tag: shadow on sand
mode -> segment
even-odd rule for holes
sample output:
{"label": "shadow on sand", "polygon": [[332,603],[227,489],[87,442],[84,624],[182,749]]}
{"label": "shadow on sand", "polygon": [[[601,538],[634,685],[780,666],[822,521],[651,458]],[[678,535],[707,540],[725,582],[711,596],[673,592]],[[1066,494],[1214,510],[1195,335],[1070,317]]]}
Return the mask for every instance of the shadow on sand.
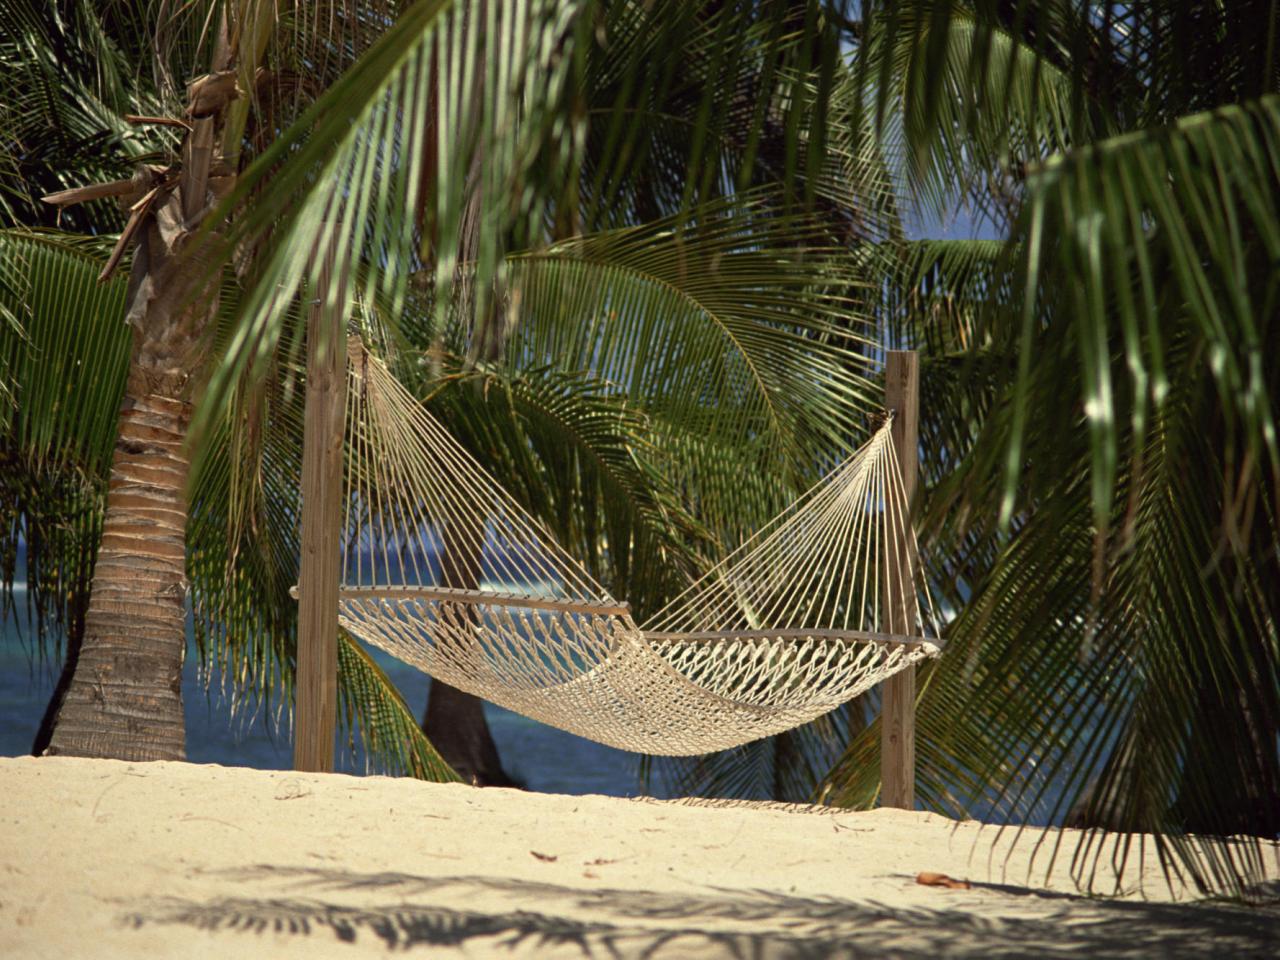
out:
{"label": "shadow on sand", "polygon": [[[497,948],[570,947],[585,957],[719,957],[802,960],[836,957],[969,958],[1132,958],[1271,957],[1280,938],[1280,912],[1222,904],[1164,904],[1095,900],[1005,886],[974,884],[982,904],[952,899],[975,894],[943,893],[937,909],[897,908],[889,904],[791,896],[762,892],[710,891],[708,895],[674,895],[618,889],[584,889],[490,877],[427,877],[398,873],[361,874],[334,870],[264,866],[218,872],[218,877],[264,895],[196,901],[168,898],[137,906],[121,918],[129,926],[180,924],[202,929],[306,936],[325,933],[345,942],[369,941],[396,949],[490,944]],[[1043,912],[1035,916],[1008,916],[1008,903],[1030,896],[1046,899]],[[457,908],[480,897],[508,908],[483,911]]]}

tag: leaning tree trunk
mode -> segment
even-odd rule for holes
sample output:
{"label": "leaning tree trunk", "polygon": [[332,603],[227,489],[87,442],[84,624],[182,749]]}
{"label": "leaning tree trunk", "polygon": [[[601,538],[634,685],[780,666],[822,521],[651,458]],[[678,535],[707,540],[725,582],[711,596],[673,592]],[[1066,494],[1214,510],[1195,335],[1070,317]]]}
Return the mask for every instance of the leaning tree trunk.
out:
{"label": "leaning tree trunk", "polygon": [[[130,279],[129,322],[133,332],[133,348],[112,463],[105,518],[78,660],[56,715],[46,753],[137,760],[181,759],[185,757],[181,680],[185,648],[185,534],[188,512],[185,491],[191,462],[184,445],[191,418],[193,391],[207,355],[206,336],[217,297],[192,285],[203,273],[181,256],[190,217],[205,207],[208,163],[204,172],[184,170],[179,187],[156,201],[140,226]],[[211,119],[195,123],[205,142],[211,144]]]}
{"label": "leaning tree trunk", "polygon": [[483,700],[432,677],[422,728],[440,755],[465,781],[477,786],[520,786],[518,782],[504,771],[483,710]]}
{"label": "leaning tree trunk", "polygon": [[[134,242],[126,320],[133,333],[133,347],[112,462],[105,517],[79,655],[56,710],[46,753],[132,760],[178,760],[186,758],[181,682],[186,643],[185,534],[188,516],[186,486],[191,464],[186,444],[193,399],[209,355],[208,337],[217,307],[218,280],[190,247],[201,219],[233,182],[233,173],[216,149],[227,105],[237,94],[226,43],[215,61],[223,67],[189,86],[188,126],[180,170],[141,169],[124,197],[133,214],[103,274],[111,273],[130,241]],[[52,202],[76,202],[95,188],[83,188]]]}
{"label": "leaning tree trunk", "polygon": [[130,376],[121,410],[102,537],[94,572],[83,640],[73,674],[57,712],[47,753],[136,760],[185,758],[181,679],[185,646],[185,531],[187,512],[185,489],[190,463],[183,446],[191,414],[187,374],[167,361],[182,355],[194,317],[189,315],[136,332]]}

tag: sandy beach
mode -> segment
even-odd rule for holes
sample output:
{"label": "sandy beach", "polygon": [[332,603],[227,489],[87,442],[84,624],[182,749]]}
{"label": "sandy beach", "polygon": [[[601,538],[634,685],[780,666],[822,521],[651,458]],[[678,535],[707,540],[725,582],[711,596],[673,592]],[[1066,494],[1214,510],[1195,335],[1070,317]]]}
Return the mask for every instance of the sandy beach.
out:
{"label": "sandy beach", "polygon": [[[1280,943],[1280,908],[1188,901],[1187,891],[1170,889],[1156,863],[1130,864],[1119,899],[1083,897],[1072,880],[1065,855],[1049,870],[1046,849],[1030,864],[1040,832],[1028,832],[1010,851],[1009,834],[928,814],[886,810],[855,813],[814,808],[561,796],[384,778],[302,774],[187,764],[17,758],[0,760],[0,954],[7,958],[256,956],[348,959],[409,951],[422,956],[685,957],[1271,957]],[[970,881],[969,890],[920,885],[922,870]],[[1270,870],[1280,878],[1280,850],[1272,849]]]}

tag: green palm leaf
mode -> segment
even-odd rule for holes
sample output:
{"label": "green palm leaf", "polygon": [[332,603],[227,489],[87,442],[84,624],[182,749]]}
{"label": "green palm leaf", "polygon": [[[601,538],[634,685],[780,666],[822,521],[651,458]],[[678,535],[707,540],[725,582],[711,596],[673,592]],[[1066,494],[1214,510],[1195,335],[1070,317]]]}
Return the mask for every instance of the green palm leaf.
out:
{"label": "green palm leaf", "polygon": [[[217,410],[246,369],[261,373],[279,339],[290,300],[303,286],[336,303],[357,294],[364,300],[388,299],[396,316],[407,298],[409,277],[425,262],[433,268],[436,304],[448,304],[463,233],[459,226],[473,196],[480,206],[471,213],[484,225],[473,253],[477,314],[484,315],[491,282],[501,269],[499,238],[513,231],[518,240],[542,220],[540,196],[520,186],[534,154],[571,134],[551,123],[550,108],[563,94],[578,24],[578,0],[523,0],[507,4],[424,0],[409,7],[332,87],[245,172],[225,209],[232,210],[252,193],[255,200],[234,223],[227,245],[257,247],[271,240],[238,332],[211,383],[208,411]],[[358,272],[360,290],[347,286]]]}
{"label": "green palm leaf", "polygon": [[[704,523],[727,534],[764,520],[791,488],[849,445],[864,429],[860,417],[874,406],[872,387],[864,375],[871,362],[868,323],[855,307],[855,298],[868,282],[829,243],[822,223],[808,216],[784,215],[749,197],[699,206],[691,217],[595,234],[510,258],[509,283],[521,317],[509,340],[506,362],[516,366],[551,364],[565,371],[585,370],[646,411],[655,434],[644,455],[661,458],[652,465],[682,488]],[[751,502],[757,476],[772,477],[761,502]]]}
{"label": "green palm leaf", "polygon": [[[1276,294],[1270,277],[1277,254],[1277,103],[1268,96],[1074,148],[1030,168],[1010,243],[998,258],[934,259],[935,279],[905,281],[898,327],[927,349],[925,410],[926,530],[958,614],[948,628],[948,654],[930,671],[919,714],[921,796],[944,809],[1023,822],[1078,822],[1092,829],[1068,855],[1081,881],[1108,890],[1113,850],[1118,862],[1138,849],[1133,833],[1152,833],[1164,866],[1203,889],[1244,893],[1261,874],[1261,845],[1212,839],[1237,834],[1275,835],[1280,778],[1276,717],[1280,715],[1280,607],[1274,590],[1278,495],[1275,420]],[[1092,25],[1040,21],[1037,50],[1064,66],[1082,104],[1099,72],[1174,49],[1206,52],[1186,35],[1187,22],[1172,14],[1167,25],[1183,32],[1157,40],[1143,27],[1129,48]],[[875,794],[876,733],[870,730],[853,744],[830,780],[837,802],[867,803]],[[1139,89],[1123,82],[1091,107],[1111,126],[1174,105],[1177,79]],[[1231,31],[1227,12],[1218,55],[1247,79],[1260,46]],[[1063,54],[1084,44],[1115,55],[1110,65],[1077,70]],[[955,301],[964,305],[967,344],[945,336]],[[1087,139],[1099,128],[1075,121],[1075,136]],[[951,396],[927,383],[955,383]]]}

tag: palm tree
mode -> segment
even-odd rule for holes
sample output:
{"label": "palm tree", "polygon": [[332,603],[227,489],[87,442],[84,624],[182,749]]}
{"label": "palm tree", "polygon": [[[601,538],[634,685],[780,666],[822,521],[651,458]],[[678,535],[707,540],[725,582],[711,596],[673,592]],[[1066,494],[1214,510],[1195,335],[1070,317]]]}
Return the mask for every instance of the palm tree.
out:
{"label": "palm tree", "polygon": [[189,239],[195,227],[233,180],[247,111],[232,107],[237,88],[250,86],[265,46],[264,5],[246,3],[222,13],[207,72],[187,85],[184,119],[155,118],[185,128],[178,150],[182,159],[165,167],[141,166],[130,179],[61,191],[52,196],[60,205],[117,195],[130,207],[130,215],[102,275],[108,278],[131,243],[134,249],[124,317],[134,336],[110,471],[109,492],[75,671],[55,708],[48,752],[144,759],[182,758],[184,749],[180,677],[184,648],[186,491],[190,462],[185,440],[195,393],[207,360],[219,292],[217,279],[191,270],[187,259],[198,256]]}
{"label": "palm tree", "polygon": [[[1182,4],[1176,9],[1117,3],[979,2],[862,4],[847,91],[862,144],[903,159],[901,201],[909,219],[937,222],[961,207],[1003,239],[897,242],[855,254],[878,259],[885,281],[866,298],[887,340],[924,353],[921,510],[934,583],[953,611],[947,656],[926,672],[918,717],[919,795],[929,809],[1008,822],[1072,823],[1089,830],[1072,856],[1080,881],[1104,889],[1143,833],[1152,833],[1164,867],[1204,889],[1247,893],[1263,852],[1257,844],[1190,839],[1188,834],[1276,836],[1280,794],[1277,595],[1276,316],[1271,267],[1276,250],[1276,13],[1269,4]],[[831,764],[832,739],[809,735],[655,770],[687,787],[723,794],[816,798],[853,807],[874,804],[879,786],[879,735],[872,702],[833,716],[845,756]]]}
{"label": "palm tree", "polygon": [[[178,680],[185,650],[187,575],[192,574],[197,629],[203,642],[217,637],[252,658],[237,670],[239,684],[263,694],[277,681],[288,602],[279,558],[260,548],[246,563],[233,526],[209,537],[210,518],[244,500],[225,448],[246,443],[244,420],[262,410],[243,407],[206,454],[201,474],[189,482],[191,448],[184,442],[193,401],[237,297],[236,283],[200,267],[217,236],[197,233],[202,220],[233,184],[242,156],[259,152],[289,118],[363,49],[376,31],[350,18],[348,10],[311,8],[287,21],[290,44],[267,58],[275,5],[248,1],[188,6],[176,16],[149,2],[103,12],[89,4],[11,5],[5,11],[6,106],[13,105],[5,153],[5,212],[18,222],[39,222],[40,189],[126,165],[134,176],[52,192],[58,206],[89,202],[72,220],[94,231],[122,226],[103,198],[124,197],[132,209],[111,255],[95,263],[107,287],[85,298],[94,256],[54,235],[7,235],[3,252],[9,306],[6,353],[14,404],[4,437],[14,485],[30,495],[14,501],[7,555],[24,542],[37,611],[52,609],[70,629],[65,670],[36,746],[40,750],[146,759],[182,757],[183,727]],[[449,775],[375,665],[349,643],[343,650],[347,719],[363,725],[389,766]],[[48,536],[57,525],[41,492],[50,477],[82,522],[75,536]],[[106,484],[103,438],[115,432],[108,500],[100,502]],[[159,132],[148,151],[128,132],[132,123]],[[128,287],[112,279],[121,256],[133,249]],[[82,301],[63,299],[58,287],[81,291]],[[118,430],[100,414],[121,408]],[[201,61],[213,69],[186,85]],[[287,481],[287,474],[255,478],[258,484]],[[238,260],[239,270],[252,271],[252,256]],[[133,348],[120,340],[132,328]]]}
{"label": "palm tree", "polygon": [[[559,266],[574,258],[568,245],[557,257],[539,255],[537,247],[552,236],[583,227],[601,229],[679,211],[679,222],[652,233],[653,241],[670,244],[666,236],[684,223],[695,228],[675,237],[680,251],[665,269],[676,272],[666,291],[681,288],[680,274],[698,267],[689,257],[698,247],[688,242],[702,219],[723,220],[727,210],[704,205],[755,182],[776,182],[810,140],[821,141],[824,79],[835,69],[831,56],[798,77],[792,68],[812,54],[810,35],[793,29],[806,23],[784,4],[723,10],[719,4],[609,5],[595,34],[604,50],[583,43],[586,81],[576,77],[576,87],[561,86],[560,61],[540,68],[552,78],[548,89],[558,100],[548,108],[583,118],[584,129],[546,120],[541,126],[529,122],[509,133],[499,157],[529,158],[512,176],[541,183],[548,199],[541,211],[504,209],[513,187],[493,181],[493,166],[478,180],[461,166],[467,198],[457,214],[462,225],[485,223],[487,228],[458,241],[477,273],[487,270],[490,280],[468,276],[460,294],[447,292],[455,272],[449,268],[453,248],[432,249],[426,272],[434,272],[434,317],[418,318],[403,295],[391,295],[393,307],[379,314],[399,327],[410,357],[416,350],[437,350],[438,329],[450,329],[462,303],[464,342],[457,347],[465,368],[480,362],[492,366],[506,337],[504,311],[491,308],[500,297],[494,290],[507,290],[507,303],[520,302],[522,307],[534,304],[506,275],[517,267],[532,275],[527,284],[544,283],[540,276],[556,267],[554,290],[563,291],[576,278]],[[778,230],[758,230],[756,242],[768,250],[771,243],[785,247],[774,258],[808,258],[808,268],[799,278],[766,257],[757,258],[760,267],[771,269],[775,279],[758,270],[737,279],[758,286],[720,294],[729,297],[731,307],[776,287],[763,306],[748,306],[744,318],[758,331],[755,342],[762,351],[786,345],[771,338],[771,327],[803,333],[782,353],[783,362],[810,363],[803,355],[813,349],[829,349],[832,338],[849,337],[840,300],[852,282],[844,270],[827,270],[825,278],[819,272],[830,261],[826,247],[862,234],[850,222],[876,223],[878,194],[861,195],[852,188],[866,178],[866,171],[846,155],[822,163],[820,148],[804,149],[811,169],[804,177],[791,176],[791,194],[805,183],[804,192],[820,197],[824,228],[801,222],[787,212],[797,202],[783,190],[743,195],[739,204],[744,218],[750,210],[752,223],[764,224],[769,213],[792,225],[791,239]],[[369,195],[343,198],[343,206],[373,214],[377,224],[369,239],[382,251],[411,233],[402,209],[384,205],[386,196],[398,197],[399,183],[417,184],[408,166],[398,169],[389,155],[417,157],[412,128],[362,136],[358,133],[342,144],[296,132],[310,168],[395,169],[388,183],[370,180]],[[445,693],[452,723],[468,727],[447,735],[466,752],[445,754],[477,780],[501,779],[478,702],[435,683],[427,716],[439,718],[437,695]],[[325,101],[325,130],[365,124],[367,130],[388,131],[377,98],[388,96],[411,70],[434,70],[429,47],[404,55],[399,72],[383,77],[366,76],[360,93],[369,99]],[[767,501],[741,498],[741,485],[715,491],[720,499],[733,500],[725,515],[733,541],[767,516],[758,507],[766,501],[776,510],[795,489],[796,477],[810,474],[819,462],[813,455],[769,463],[762,486],[771,498]],[[777,421],[763,434],[774,442],[754,444],[757,471],[761,453],[778,453],[776,432],[796,428],[813,431],[806,444],[823,435],[849,437],[848,414],[840,409],[851,395],[846,388],[820,395],[811,388],[814,382],[788,372],[800,390],[785,389],[799,399],[817,404],[812,416]],[[583,308],[604,313],[611,296],[614,303],[643,302],[650,310],[670,310],[670,305],[653,299],[654,277],[642,269],[612,270],[601,277],[604,300],[574,305],[570,300],[558,315],[600,327],[600,316],[581,316]],[[697,376],[682,381],[686,396],[678,407],[659,407],[666,417],[702,417],[701,429],[709,435],[722,427],[723,418],[705,416],[706,392],[699,393]],[[636,361],[599,357],[612,367],[599,376],[608,393],[618,393],[606,380],[617,378],[629,387],[632,402],[651,406],[662,398],[640,399],[653,381],[627,371]],[[666,562],[633,567],[628,553],[612,548],[606,554],[617,571],[646,570],[669,592],[672,559],[682,552],[649,539],[663,548],[657,556]],[[710,456],[705,442],[687,449],[703,453],[698,463],[685,462],[681,476],[704,476],[722,483],[741,471],[725,470],[732,457]],[[567,354],[577,363],[566,368],[552,340],[522,354],[525,363],[535,361],[580,375],[587,364],[582,349]],[[669,166],[688,165],[687,183],[705,185],[699,189],[673,190],[663,179],[653,177],[652,164],[636,166],[636,157],[650,157]],[[362,266],[368,277],[366,290],[374,291],[373,273],[381,274],[380,284],[402,282],[387,266],[414,262],[415,250],[386,255],[386,262]],[[714,327],[711,351],[698,354],[713,377],[716,358],[732,346],[731,354],[742,354],[732,330]],[[634,77],[656,68],[655,49],[667,58],[659,74],[673,89],[656,105],[649,87],[637,87]],[[725,413],[740,417],[739,424],[725,438],[745,443],[762,413],[752,407],[724,405]],[[617,341],[636,353],[635,332],[652,328],[653,317],[636,317],[626,310],[624,332],[634,339]],[[258,330],[270,350],[275,336],[271,307],[265,299],[250,309],[261,312]],[[423,95],[428,116],[440,115],[447,95],[431,86]],[[287,254],[280,254],[281,276],[305,274],[303,246],[292,251],[299,259],[286,266]],[[761,381],[752,386],[753,401],[766,397],[766,407],[778,401],[769,396],[783,381]],[[317,209],[299,215],[296,222],[321,223],[319,205],[329,203],[329,194],[307,195]],[[587,555],[598,550],[602,530],[599,516],[584,522],[596,542],[583,543]],[[688,492],[706,518],[717,501],[708,495],[712,489]],[[608,135],[591,136],[595,126],[585,120],[594,112],[610,117]],[[856,371],[865,364],[858,350],[849,353],[850,386],[858,383]],[[253,363],[247,338],[242,353],[230,359],[231,370]],[[683,307],[705,312],[701,291],[692,291]],[[597,258],[610,249],[610,241],[577,248]],[[556,527],[564,528],[568,498],[557,498]],[[499,255],[500,248],[531,247],[512,261]],[[462,130],[463,137],[473,136],[481,143],[493,136],[492,130]],[[567,164],[547,169],[546,157],[569,157]],[[630,543],[616,527],[608,541],[613,545]],[[473,62],[489,63],[490,52],[476,48]],[[246,224],[246,231],[267,230],[270,220]],[[275,194],[280,213],[289,201],[285,189]],[[532,330],[551,328],[530,324],[521,309],[518,324]],[[593,109],[580,91],[591,90],[601,106]],[[786,123],[779,123],[779,104],[791,103]],[[836,43],[829,33],[817,47],[830,51]],[[456,236],[451,220],[440,228],[450,241]],[[420,42],[412,33],[394,37],[396,43]],[[725,173],[741,168],[736,189]],[[633,591],[644,583],[640,578],[620,585]],[[767,147],[770,165],[754,165]],[[662,368],[664,357],[654,354],[650,366]],[[772,70],[785,79],[762,83]],[[582,175],[568,180],[564,171],[582,169]],[[717,128],[728,119],[732,136]],[[581,492],[580,484],[568,483],[565,490]],[[529,488],[524,478],[516,478],[515,487]],[[793,302],[787,310],[780,298],[790,296]],[[312,188],[309,181],[299,183],[300,192]],[[563,46],[548,47],[560,58]],[[421,198],[403,208],[416,210]],[[737,238],[732,243],[742,248],[748,242]],[[744,249],[735,259],[748,262]],[[543,315],[549,318],[558,314],[544,308]],[[559,140],[547,142],[548,129]],[[367,302],[377,304],[378,296],[367,296]],[[595,510],[598,500],[583,504]],[[533,469],[546,469],[542,464],[529,464]],[[737,367],[739,355],[730,360]]]}
{"label": "palm tree", "polygon": [[[497,474],[592,570],[643,608],[770,513],[860,428],[877,320],[887,341],[925,350],[922,514],[935,584],[954,609],[947,656],[925,676],[919,718],[919,795],[930,808],[1015,821],[1076,819],[1094,829],[1073,855],[1084,881],[1108,865],[1096,830],[1155,833],[1164,864],[1205,888],[1245,892],[1263,850],[1257,843],[1188,841],[1189,833],[1274,835],[1280,775],[1276,539],[1280,500],[1276,421],[1277,124],[1275,14],[1261,2],[1150,7],[1109,2],[932,2],[851,5],[424,2],[331,21],[365,28],[358,42],[323,33],[297,70],[268,68],[275,112],[255,109],[234,191],[194,238],[212,265],[230,263],[194,431],[202,456],[184,542],[197,619],[253,682],[290,670],[290,561],[299,296],[354,299],[356,322]],[[109,440],[78,433],[53,393],[10,417],[5,458],[82,470],[5,496],[29,519],[71,506],[89,538]],[[859,706],[832,728],[849,746],[828,771],[829,737],[778,745],[761,769],[844,805],[874,802],[878,732]],[[966,203],[994,224],[1003,241],[911,244],[903,240],[903,215],[944,211]],[[7,272],[9,344],[36,327],[23,271]],[[84,538],[63,531],[44,543],[84,571]],[[26,235],[27,258],[91,257]],[[13,384],[86,382],[79,368],[9,379]],[[8,185],[30,152],[8,150],[0,175]],[[328,50],[334,69],[312,88],[303,79]],[[4,189],[5,210],[19,211],[31,190]],[[324,274],[314,250],[333,249],[342,269]],[[384,746],[410,732],[377,726]],[[214,265],[184,280],[212,283]]]}
{"label": "palm tree", "polygon": [[[761,232],[758,241],[792,246],[865,243],[869,234],[894,223],[881,207],[888,195],[876,166],[835,156],[822,141],[829,127],[838,140],[839,119],[826,119],[827,91],[838,71],[838,28],[811,4],[765,4],[726,8],[721,2],[650,5],[608,4],[600,14],[596,42],[585,46],[583,71],[570,109],[583,120],[580,171],[553,200],[547,240],[562,241],[554,255],[525,250],[512,262],[522,278],[555,268],[559,277],[577,248],[597,259],[610,244],[567,245],[572,235],[653,224],[665,217],[697,218],[702,205],[755,191],[748,204],[782,213],[806,195],[810,217],[789,242],[783,230]],[[618,319],[618,330],[605,330],[613,356],[593,357],[580,338],[583,331],[599,331],[604,301],[570,305],[562,315],[584,325],[571,340],[553,340],[546,322],[521,317],[520,328],[538,331],[536,342],[517,336],[512,350],[501,317],[474,338],[486,349],[485,365],[540,362],[577,378],[594,366],[630,389],[629,398],[665,438],[707,398],[689,394],[672,407],[662,372],[666,358],[636,350],[654,319],[633,314]],[[666,538],[649,534],[636,541],[634,522],[600,510],[601,490],[586,486],[562,464],[557,468],[556,530],[589,558],[602,553],[594,541],[607,529],[609,568],[594,572],[640,610],[651,609],[675,588]],[[445,756],[479,782],[505,782],[477,699],[433,680],[423,728],[435,730]],[[766,505],[717,506],[705,490],[696,495],[701,523],[715,528],[715,539],[704,546],[704,561],[768,517]],[[796,449],[766,469],[774,510],[822,457]],[[694,477],[725,479],[722,457],[666,465],[662,475],[672,484]],[[608,275],[592,279],[607,291],[624,282],[649,287],[654,277],[632,256]],[[687,289],[676,274],[672,288],[682,292],[675,317],[716,317],[702,290]],[[641,301],[650,315],[672,311],[673,303],[653,300],[646,290]],[[570,530],[564,517],[597,514],[583,529]],[[705,210],[719,219],[727,212],[722,206]],[[832,310],[827,321],[843,322],[840,310]],[[630,544],[640,555],[618,550],[616,544]],[[759,399],[775,387],[759,382]],[[539,303],[536,318],[554,315]],[[458,347],[476,360],[477,347]],[[803,429],[804,417],[785,427]],[[719,429],[712,420],[702,430]]]}
{"label": "palm tree", "polygon": [[[1084,882],[1110,883],[1109,857],[1137,850],[1134,833],[1154,833],[1163,865],[1204,889],[1246,892],[1263,856],[1258,843],[1190,841],[1189,834],[1275,836],[1280,830],[1280,574],[1280,461],[1276,438],[1280,345],[1274,270],[1280,240],[1278,12],[1271,3],[1191,4],[931,2],[863,5],[863,74],[880,78],[868,107],[908,149],[917,183],[937,184],[990,219],[1006,240],[917,244],[878,300],[890,336],[924,349],[923,453],[928,482],[923,511],[939,582],[955,607],[947,654],[929,676],[918,722],[921,792],[930,807],[1022,822],[1067,820],[1090,828],[1072,860]],[[874,793],[874,739],[858,736],[822,788],[835,802],[865,804]],[[1102,830],[1122,832],[1118,852],[1100,840]]]}

